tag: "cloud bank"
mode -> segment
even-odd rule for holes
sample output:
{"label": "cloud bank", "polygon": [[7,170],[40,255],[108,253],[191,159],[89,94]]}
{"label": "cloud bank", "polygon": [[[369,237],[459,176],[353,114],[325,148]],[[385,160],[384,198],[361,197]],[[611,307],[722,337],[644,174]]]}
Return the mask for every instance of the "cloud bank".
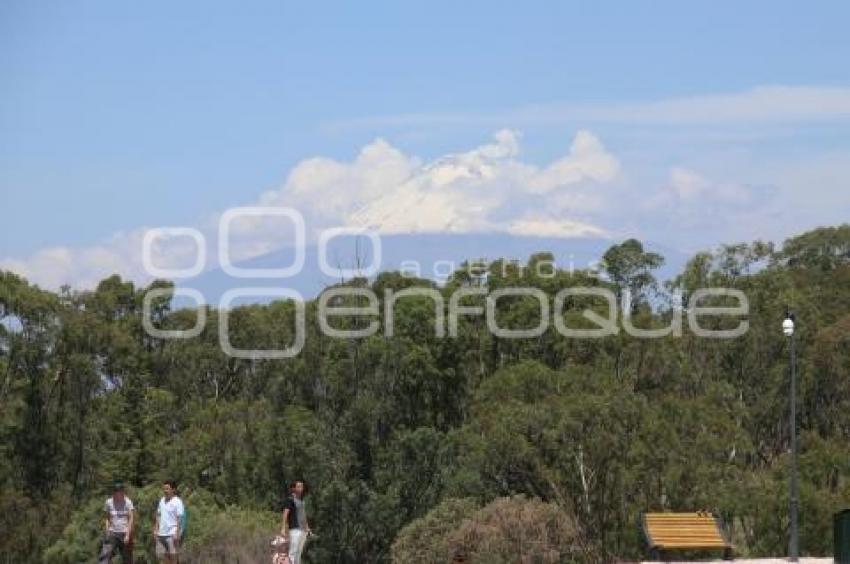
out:
{"label": "cloud bank", "polygon": [[559,126],[580,123],[603,123],[645,125],[787,124],[806,122],[831,123],[850,120],[850,87],[780,85],[763,85],[739,92],[676,97],[643,103],[584,105],[556,103],[531,105],[484,114],[472,111],[460,113],[414,113],[380,116],[369,116],[326,124],[328,129],[339,129],[365,127],[401,127],[405,126],[464,125],[498,126],[505,123],[517,127],[542,125]]}
{"label": "cloud bank", "polygon": [[496,132],[492,141],[464,153],[447,155],[424,165],[418,158],[407,156],[381,138],[367,145],[351,163],[322,158],[310,159],[297,165],[281,189],[263,194],[260,205],[290,206],[305,212],[311,225],[322,227],[336,225],[369,228],[383,234],[410,233],[452,233],[501,232],[568,237],[603,236],[606,229],[592,223],[587,217],[588,205],[582,205],[582,192],[587,186],[613,184],[620,174],[620,164],[591,132],[578,131],[566,154],[543,168],[519,161],[520,146],[518,133],[507,129]]}
{"label": "cloud bank", "polygon": [[[817,224],[844,221],[850,201],[842,180],[849,174],[847,152],[836,152],[821,158],[793,161],[775,159],[758,164],[758,183],[719,178],[688,165],[669,165],[638,181],[593,132],[582,129],[566,140],[563,155],[542,166],[522,158],[521,134],[502,128],[489,141],[464,152],[448,154],[427,162],[379,138],[367,144],[349,161],[321,157],[307,158],[293,167],[280,187],[246,200],[244,206],[295,208],[304,215],[308,243],[316,241],[321,230],[334,227],[366,228],[381,234],[428,233],[478,234],[498,232],[519,236],[624,238],[631,235],[691,252],[717,242],[766,238],[774,240]],[[91,288],[100,280],[114,273],[143,284],[152,278],[142,262],[142,243],[147,227],[112,234],[97,245],[83,248],[60,246],[44,249],[28,257],[10,257],[0,261],[0,269],[11,270],[44,287],[55,289],[67,283],[76,288]],[[240,218],[232,223],[228,239],[232,263],[258,256],[293,244],[293,228],[287,219],[266,216]],[[190,237],[159,237],[151,247],[151,261],[161,269],[179,269],[191,266],[199,249]],[[208,269],[218,267],[218,227],[223,211],[189,225],[203,237]],[[840,95],[829,111],[844,111]]]}
{"label": "cloud bank", "polygon": [[[367,144],[350,163],[322,157],[309,158],[294,166],[281,188],[265,192],[245,206],[292,207],[304,215],[309,241],[315,241],[320,230],[332,227],[366,228],[381,234],[422,233],[475,233],[500,232],[526,236],[567,237],[604,237],[609,232],[593,218],[606,206],[604,194],[621,187],[621,164],[590,131],[577,131],[565,154],[544,167],[521,161],[520,133],[500,129],[489,142],[462,153],[449,154],[429,162],[407,154],[381,138]],[[142,262],[142,242],[147,228],[143,227],[126,232],[119,232],[95,246],[85,248],[57,247],[44,249],[29,257],[0,259],[0,268],[11,270],[44,287],[55,289],[65,284],[89,289],[104,277],[115,273],[144,284],[152,278]],[[232,262],[264,254],[292,243],[292,228],[287,219],[271,217],[242,217],[231,224],[229,243]],[[159,268],[185,268],[193,263],[197,245],[188,237],[159,237],[151,247],[151,261]],[[192,226],[204,236],[209,269],[217,266],[219,213]]]}

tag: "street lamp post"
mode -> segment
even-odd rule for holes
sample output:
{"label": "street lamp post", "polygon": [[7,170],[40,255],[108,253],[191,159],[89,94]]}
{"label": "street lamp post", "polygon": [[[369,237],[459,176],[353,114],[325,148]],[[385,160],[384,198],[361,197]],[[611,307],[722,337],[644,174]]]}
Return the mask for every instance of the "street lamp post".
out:
{"label": "street lamp post", "polygon": [[789,553],[790,561],[798,562],[799,552],[798,509],[799,502],[798,483],[798,453],[796,419],[796,358],[794,332],[795,326],[795,317],[792,311],[788,311],[782,325],[784,335],[788,338],[790,351],[790,417],[789,421],[791,449],[790,506],[790,528]]}

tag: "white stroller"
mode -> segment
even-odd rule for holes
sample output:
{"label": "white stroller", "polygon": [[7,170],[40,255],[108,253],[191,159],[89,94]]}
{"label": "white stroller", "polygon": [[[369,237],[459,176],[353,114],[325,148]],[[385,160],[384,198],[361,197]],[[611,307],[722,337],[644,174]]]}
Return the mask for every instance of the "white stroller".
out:
{"label": "white stroller", "polygon": [[271,541],[272,555],[272,564],[291,564],[289,556],[289,540],[280,535],[276,535]]}

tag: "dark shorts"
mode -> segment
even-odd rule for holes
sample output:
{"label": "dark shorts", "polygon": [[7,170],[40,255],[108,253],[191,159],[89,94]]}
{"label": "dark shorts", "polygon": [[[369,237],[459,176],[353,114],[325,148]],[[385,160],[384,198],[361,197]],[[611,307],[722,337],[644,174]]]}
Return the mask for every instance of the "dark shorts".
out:
{"label": "dark shorts", "polygon": [[117,552],[119,553],[124,564],[133,564],[133,545],[132,540],[128,543],[124,543],[124,533],[115,533],[111,532],[106,534],[102,543],[98,561],[100,563],[107,563],[112,561],[113,555]]}
{"label": "dark shorts", "polygon": [[156,545],[156,553],[157,557],[162,557],[168,555],[177,555],[179,552],[179,545],[172,536],[157,536]]}

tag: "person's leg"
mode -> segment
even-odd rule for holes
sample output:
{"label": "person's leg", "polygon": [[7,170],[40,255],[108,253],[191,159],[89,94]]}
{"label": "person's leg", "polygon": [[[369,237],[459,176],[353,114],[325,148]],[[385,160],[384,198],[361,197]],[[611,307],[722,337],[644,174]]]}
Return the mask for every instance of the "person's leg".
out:
{"label": "person's leg", "polygon": [[301,564],[302,557],[302,553],[307,540],[307,535],[305,531],[301,531],[299,542],[297,546],[296,556],[298,564]]}
{"label": "person's leg", "polygon": [[307,536],[299,529],[289,529],[289,536],[290,543],[289,554],[289,558],[292,564],[301,564],[300,554],[304,538]]}
{"label": "person's leg", "polygon": [[302,532],[300,542],[298,548],[297,555],[299,564],[302,562],[302,554],[306,544],[308,537],[307,532]]}
{"label": "person's leg", "polygon": [[107,534],[104,538],[101,546],[101,550],[97,561],[101,564],[107,564],[111,562],[111,558],[113,553],[115,549],[115,536],[111,534]]}
{"label": "person's leg", "polygon": [[116,538],[118,543],[117,547],[119,552],[121,556],[122,564],[133,564],[132,543],[132,538],[130,542],[124,542],[124,536],[122,535]]}
{"label": "person's leg", "polygon": [[167,538],[158,536],[156,538],[156,547],[155,549],[157,560],[161,562],[167,562]]}
{"label": "person's leg", "polygon": [[290,564],[296,564],[294,559],[295,559],[297,539],[299,539],[300,531],[296,529],[289,529],[289,546],[288,553]]}
{"label": "person's leg", "polygon": [[125,548],[126,552],[124,557],[126,564],[134,564],[134,552],[135,538],[131,535],[130,539],[128,543],[126,543]]}
{"label": "person's leg", "polygon": [[168,564],[179,564],[178,551],[178,545],[174,538],[175,537],[168,537]]}

